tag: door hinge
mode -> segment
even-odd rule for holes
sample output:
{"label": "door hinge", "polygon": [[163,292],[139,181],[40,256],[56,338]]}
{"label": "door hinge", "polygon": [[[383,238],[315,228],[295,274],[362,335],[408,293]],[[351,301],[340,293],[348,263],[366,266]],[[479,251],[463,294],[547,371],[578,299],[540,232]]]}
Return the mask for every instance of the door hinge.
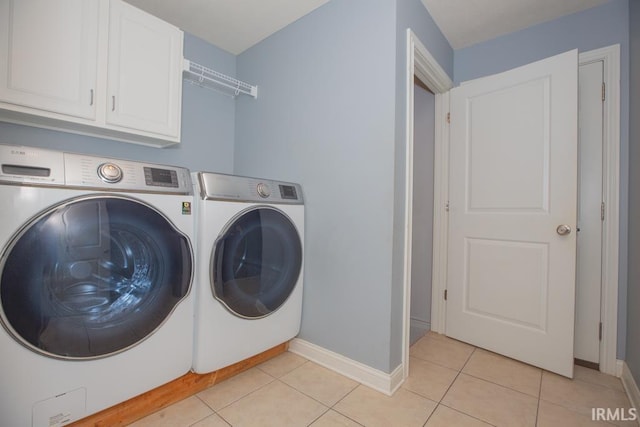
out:
{"label": "door hinge", "polygon": [[601,221],[604,221],[605,219],[605,204],[603,201],[601,204]]}
{"label": "door hinge", "polygon": [[447,298],[447,291],[445,288],[444,293],[444,299],[446,302]]}
{"label": "door hinge", "polygon": [[450,112],[448,112],[446,118],[447,123],[451,124],[450,123]]}
{"label": "door hinge", "polygon": [[449,202],[448,200],[445,204],[445,211],[448,212],[449,212],[450,207]]}
{"label": "door hinge", "polygon": [[603,325],[601,321],[599,324],[599,341],[602,341],[603,329]]}
{"label": "door hinge", "polygon": [[606,85],[603,81],[602,86],[602,101],[604,102],[606,98]]}

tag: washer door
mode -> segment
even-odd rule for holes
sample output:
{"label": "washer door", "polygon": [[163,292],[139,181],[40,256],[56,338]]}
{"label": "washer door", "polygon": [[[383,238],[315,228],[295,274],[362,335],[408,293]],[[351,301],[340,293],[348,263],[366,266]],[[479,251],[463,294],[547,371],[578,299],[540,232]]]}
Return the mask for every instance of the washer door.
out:
{"label": "washer door", "polygon": [[242,212],[229,223],[216,241],[211,264],[212,289],[214,297],[224,304],[232,313],[240,317],[253,319],[267,316],[282,306],[294,290],[300,274],[302,263],[302,246],[299,235],[292,221],[282,212],[273,208],[261,206]]}
{"label": "washer door", "polygon": [[89,359],[107,356],[126,350],[145,339],[158,329],[189,291],[192,277],[192,253],[189,240],[170,223],[168,219],[152,207],[137,200],[118,197],[88,196],[64,202],[28,222],[13,238],[3,252],[0,262],[0,283],[1,321],[6,330],[29,349],[47,356],[66,359]]}

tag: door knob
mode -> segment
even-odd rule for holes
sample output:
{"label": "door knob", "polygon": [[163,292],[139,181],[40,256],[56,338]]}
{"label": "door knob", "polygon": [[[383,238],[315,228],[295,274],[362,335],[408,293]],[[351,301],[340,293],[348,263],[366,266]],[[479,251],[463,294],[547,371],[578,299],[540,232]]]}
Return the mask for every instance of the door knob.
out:
{"label": "door knob", "polygon": [[562,224],[558,226],[556,230],[559,235],[566,235],[570,234],[572,230],[570,226],[566,224]]}

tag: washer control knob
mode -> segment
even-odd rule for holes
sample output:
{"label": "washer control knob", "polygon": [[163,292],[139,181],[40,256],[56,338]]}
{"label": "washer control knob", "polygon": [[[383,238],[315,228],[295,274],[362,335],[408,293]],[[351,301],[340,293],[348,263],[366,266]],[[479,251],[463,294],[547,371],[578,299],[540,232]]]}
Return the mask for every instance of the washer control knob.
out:
{"label": "washer control knob", "polygon": [[123,176],[123,172],[121,168],[117,165],[112,163],[102,163],[98,168],[97,173],[101,180],[107,183],[116,183],[122,180]]}
{"label": "washer control knob", "polygon": [[265,198],[267,198],[272,194],[268,185],[264,183],[259,183],[257,186],[257,192],[260,197]]}

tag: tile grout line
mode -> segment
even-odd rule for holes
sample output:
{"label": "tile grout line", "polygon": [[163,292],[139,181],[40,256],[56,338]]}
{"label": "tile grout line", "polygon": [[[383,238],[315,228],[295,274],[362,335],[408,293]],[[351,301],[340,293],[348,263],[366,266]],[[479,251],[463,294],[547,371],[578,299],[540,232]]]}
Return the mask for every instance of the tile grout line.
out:
{"label": "tile grout line", "polygon": [[[221,419],[227,424],[231,427],[232,427],[230,423],[220,415],[217,412],[217,411],[212,408],[202,399],[198,396],[198,393],[197,393],[193,395],[193,396],[200,400],[204,405],[212,411],[212,414],[210,414],[194,423],[190,424],[190,426],[188,427],[191,427],[200,422],[214,415],[218,416]],[[204,390],[206,390],[210,388],[214,386],[212,386]]]}
{"label": "tile grout line", "polygon": [[[428,422],[436,411],[438,406],[442,405],[446,407],[448,406],[442,404],[442,401],[450,390],[451,388],[462,372],[462,371],[470,359],[477,349],[476,347],[473,347],[473,351],[470,353],[465,362],[459,370],[437,403],[436,407],[426,420],[423,426],[424,427]],[[469,416],[468,414],[458,411],[459,412]],[[442,365],[437,365],[440,366]],[[449,408],[452,409],[454,408]]]}
{"label": "tile grout line", "polygon": [[322,417],[328,413],[331,409],[332,408],[327,408],[326,411],[325,411],[317,417],[313,419],[310,423],[307,424],[307,427],[311,426],[312,425]]}
{"label": "tile grout line", "polygon": [[358,382],[358,384],[340,399],[330,407],[330,409],[339,414],[356,423],[357,424],[362,426],[362,424],[336,409],[335,406],[336,406],[348,396],[352,394],[358,387],[363,386],[365,386],[363,384]]}
{"label": "tile grout line", "polygon": [[[278,378],[271,375],[261,370],[261,372],[272,378],[271,380],[255,389],[251,390],[250,392],[246,393],[227,404],[223,406],[217,410],[209,406],[205,401],[204,403],[218,415],[223,418],[218,412],[234,404],[244,398],[260,390],[278,380]],[[223,384],[222,383],[215,384],[202,391],[208,390],[214,387],[219,384]],[[197,398],[198,397],[196,393]],[[249,371],[244,371],[247,372]]]}
{"label": "tile grout line", "polygon": [[539,399],[539,394],[536,396],[516,389],[509,386],[492,381],[487,379],[467,372],[461,372],[463,371],[459,372],[465,375],[482,381],[505,389],[511,391],[518,393],[522,395],[530,397],[535,399]]}
{"label": "tile grout line", "polygon": [[[542,393],[540,393],[540,397],[539,401],[542,402],[543,401],[547,403],[564,409],[574,414],[582,416],[588,416],[574,407],[566,405],[562,403],[542,398]],[[582,384],[591,387],[606,389],[615,393],[619,393],[619,391],[613,388],[605,386],[601,384],[580,380],[574,378],[570,379],[560,376],[561,377],[568,380],[578,384]],[[550,375],[559,375],[549,371],[543,370],[543,377],[545,372]],[[612,426],[617,424],[608,423],[606,423]],[[542,379],[541,381],[541,389],[542,387]]]}
{"label": "tile grout line", "polygon": [[534,426],[537,426],[538,424],[539,415],[540,411],[540,406],[542,391],[542,384],[544,372],[544,370],[541,370],[540,375],[540,381],[538,395],[536,413],[535,422]]}
{"label": "tile grout line", "polygon": [[461,410],[454,408],[442,403],[441,403],[437,406],[442,406],[451,410],[459,413],[479,421],[490,426],[495,427],[497,426],[495,425],[490,422],[477,417],[478,416],[471,415],[461,411]]}
{"label": "tile grout line", "polygon": [[[310,426],[314,423],[320,418],[326,414],[330,411],[333,411],[350,420],[354,422],[359,425],[363,425],[335,409],[334,407],[345,398],[353,392],[357,388],[364,385],[361,383],[356,381],[356,386],[354,387],[337,401],[331,405],[328,405],[312,396],[297,388],[281,380],[281,378],[289,374],[303,366],[308,363],[314,363],[307,359],[304,363],[275,379],[275,380],[280,382],[284,385],[309,398],[323,406],[327,408],[325,411],[311,422],[308,426]],[[340,374],[337,374],[346,378],[348,378]]]}
{"label": "tile grout line", "polygon": [[[332,410],[334,407],[336,405],[354,391],[358,386],[363,385],[360,382],[353,380],[356,384],[351,390],[339,399],[334,404],[328,405],[325,403],[308,394],[302,390],[300,390],[294,386],[287,383],[281,379],[283,377],[289,374],[302,366],[302,365],[294,369],[281,376],[280,378],[276,378],[280,382],[298,392],[307,397],[324,406],[328,408],[328,410]],[[341,376],[341,377],[349,379],[341,374],[337,373],[336,374]],[[317,365],[321,367],[321,365]]]}
{"label": "tile grout line", "polygon": [[[536,417],[534,427],[537,425],[537,419],[539,407],[543,370],[540,368],[540,381],[538,397],[532,396],[532,395],[510,387],[503,384],[500,384],[492,381],[466,372],[460,371],[459,374],[463,374],[470,377],[493,385],[509,391],[514,392],[526,397],[534,398],[537,400],[536,409]],[[480,419],[482,422],[493,425],[487,421],[483,420],[472,415],[466,413],[454,408],[450,408],[473,418]],[[471,355],[465,364],[462,369],[466,366],[471,357]],[[443,404],[443,406],[448,407],[448,406]],[[476,348],[472,354],[475,353]],[[456,379],[460,376],[458,375]]]}
{"label": "tile grout line", "polygon": [[[308,425],[312,424],[331,410],[360,425],[362,424],[333,408],[362,384],[359,381],[351,390],[332,405],[328,405],[309,395],[303,391],[281,380],[281,378],[300,368],[311,361],[305,358],[305,361],[300,365],[277,377],[260,368],[260,365],[254,367],[261,372],[272,378],[272,380],[252,391],[241,396],[219,409],[222,410],[232,405],[242,399],[252,394],[277,381],[283,385],[297,392],[321,405],[327,409]],[[216,410],[209,405],[196,394],[195,396],[201,401],[227,424],[232,427],[234,426]],[[210,389],[221,383],[217,383],[202,391]]]}
{"label": "tile grout line", "polygon": [[445,335],[436,337],[428,334],[424,336],[414,344],[414,346],[418,344],[421,340],[425,339],[432,339],[444,343],[448,344],[452,342],[459,344],[463,344],[465,346],[473,348],[471,352],[467,357],[461,368],[457,369],[443,364],[442,363],[414,355],[409,356],[420,360],[434,364],[441,367],[456,371],[461,372],[468,362],[473,354],[479,348],[471,344],[460,341],[450,338]]}

